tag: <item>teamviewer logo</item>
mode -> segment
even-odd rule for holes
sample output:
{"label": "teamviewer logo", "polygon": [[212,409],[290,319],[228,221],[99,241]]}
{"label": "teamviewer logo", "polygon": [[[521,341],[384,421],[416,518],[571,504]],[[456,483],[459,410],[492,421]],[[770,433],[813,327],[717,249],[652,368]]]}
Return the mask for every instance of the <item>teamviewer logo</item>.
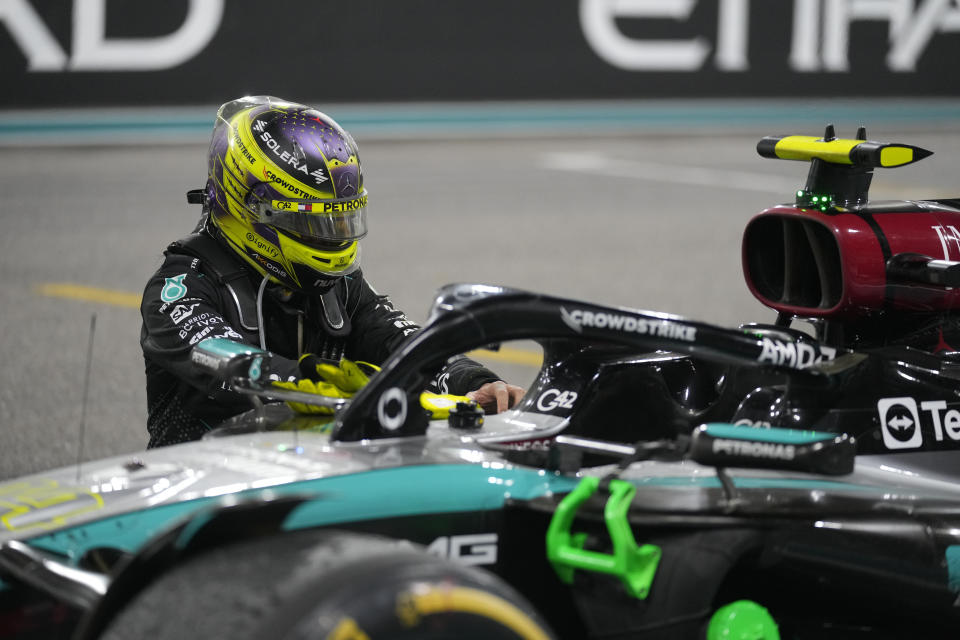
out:
{"label": "teamviewer logo", "polygon": [[908,449],[919,448],[923,444],[917,405],[915,399],[908,397],[886,398],[878,400],[878,408],[884,443],[888,449]]}

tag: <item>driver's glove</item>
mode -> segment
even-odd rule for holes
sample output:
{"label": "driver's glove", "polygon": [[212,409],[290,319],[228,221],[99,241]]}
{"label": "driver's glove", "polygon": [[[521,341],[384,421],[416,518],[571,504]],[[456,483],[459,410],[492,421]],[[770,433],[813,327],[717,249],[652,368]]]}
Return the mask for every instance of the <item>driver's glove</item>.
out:
{"label": "driver's glove", "polygon": [[437,420],[447,419],[451,410],[456,406],[458,402],[465,403],[474,403],[469,397],[450,394],[438,394],[425,391],[420,394],[420,403],[422,407],[430,413],[430,419]]}
{"label": "driver's glove", "polygon": [[[354,394],[339,388],[334,384],[323,382],[316,382],[303,378],[293,381],[275,381],[271,384],[278,388],[308,393],[335,399],[349,398]],[[297,413],[306,414],[334,414],[334,408],[292,401],[287,401],[286,404]]]}
{"label": "driver's glove", "polygon": [[[337,364],[322,360],[311,353],[300,358],[299,366],[302,377],[294,381],[276,381],[271,384],[279,388],[314,394],[331,398],[349,398],[369,381],[369,376],[379,370],[375,365],[343,359]],[[334,414],[333,408],[298,402],[288,401],[288,406],[296,412],[304,414]]]}
{"label": "driver's glove", "polygon": [[[295,382],[272,382],[276,387],[315,394],[333,398],[350,398],[368,382],[371,376],[381,369],[375,365],[360,361],[354,362],[344,358],[337,364],[318,358],[310,353],[300,358],[299,364],[302,377]],[[421,393],[420,400],[421,406],[430,413],[431,419],[446,419],[458,402],[472,402],[468,397],[450,394],[438,394],[425,391]],[[286,402],[296,413],[309,414],[331,414],[335,411],[331,408],[296,402]]]}
{"label": "driver's glove", "polygon": [[308,354],[301,357],[299,361],[299,366],[301,377],[318,382],[326,382],[334,385],[344,391],[354,393],[364,386],[369,380],[370,376],[379,371],[379,366],[360,361],[354,362],[347,359],[342,359],[336,364],[328,360],[323,360],[312,354]]}

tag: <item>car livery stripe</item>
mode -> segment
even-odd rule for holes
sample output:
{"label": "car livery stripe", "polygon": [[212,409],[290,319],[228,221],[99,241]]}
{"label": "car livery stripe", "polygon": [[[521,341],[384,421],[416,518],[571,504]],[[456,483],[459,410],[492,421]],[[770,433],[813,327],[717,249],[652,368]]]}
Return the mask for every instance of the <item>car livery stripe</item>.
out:
{"label": "car livery stripe", "polygon": [[[299,495],[312,496],[291,512],[282,527],[286,530],[368,520],[426,514],[495,510],[501,508],[507,498],[528,499],[572,490],[578,480],[543,471],[505,466],[498,468],[459,464],[396,467],[334,477],[320,478],[271,487],[242,491],[227,496],[231,504],[246,499],[255,500],[268,495],[273,498]],[[107,546],[134,553],[155,536],[207,508],[221,504],[225,498],[218,496],[163,505],[148,509],[118,515],[37,537],[27,541],[34,547],[61,556],[74,563],[91,548]]]}
{"label": "car livery stripe", "polygon": [[956,593],[960,592],[960,545],[949,545],[945,551],[945,556],[948,578],[948,586],[950,590]]}
{"label": "car livery stripe", "polygon": [[[453,464],[397,467],[329,478],[321,478],[261,489],[243,491],[228,496],[231,502],[246,499],[255,500],[265,496],[277,497],[316,494],[291,512],[283,526],[285,530],[420,514],[449,513],[500,509],[507,497],[525,500],[547,495],[571,491],[579,480],[542,471],[509,467],[496,469],[479,466]],[[174,503],[114,516],[36,537],[28,541],[33,546],[75,562],[89,549],[103,545],[134,553],[156,535],[224,500],[220,496]],[[843,482],[768,478],[733,478],[735,485],[743,489],[811,489],[874,492],[879,488]],[[716,488],[721,486],[717,477],[634,477],[625,479],[642,489],[654,487],[671,489]]]}
{"label": "car livery stripe", "polygon": [[722,423],[708,423],[707,428],[707,434],[720,438],[753,440],[772,443],[800,445],[835,439],[839,434],[809,430],[787,429],[765,429]]}

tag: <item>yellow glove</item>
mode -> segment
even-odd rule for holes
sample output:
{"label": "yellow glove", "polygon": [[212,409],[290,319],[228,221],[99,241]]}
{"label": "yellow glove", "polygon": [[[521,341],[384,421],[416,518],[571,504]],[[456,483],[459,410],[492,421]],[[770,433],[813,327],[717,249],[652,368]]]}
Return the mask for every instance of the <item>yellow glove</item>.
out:
{"label": "yellow glove", "polygon": [[457,402],[471,403],[472,401],[468,397],[449,394],[437,394],[425,391],[421,393],[420,398],[421,406],[431,414],[431,419],[447,419],[451,410],[456,407]]}
{"label": "yellow glove", "polygon": [[369,375],[361,367],[367,369],[371,375],[380,369],[374,365],[363,362],[354,362],[343,358],[337,365],[327,362],[321,362],[315,365],[316,375],[320,380],[334,385],[344,391],[354,393],[364,386],[369,380]]}
{"label": "yellow glove", "polygon": [[[316,382],[306,379],[299,379],[295,382],[291,381],[275,381],[271,384],[278,388],[314,394],[331,398],[350,398],[354,392],[344,390],[333,384],[326,382]],[[335,412],[333,408],[297,402],[287,401],[288,406],[296,412],[303,414],[331,414]]]}

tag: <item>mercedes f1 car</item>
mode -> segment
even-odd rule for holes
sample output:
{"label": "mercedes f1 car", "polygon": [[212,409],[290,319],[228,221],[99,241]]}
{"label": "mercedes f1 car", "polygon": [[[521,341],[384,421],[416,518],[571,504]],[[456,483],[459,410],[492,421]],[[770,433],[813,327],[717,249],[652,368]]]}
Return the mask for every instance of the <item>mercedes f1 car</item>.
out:
{"label": "mercedes f1 car", "polygon": [[[960,493],[954,462],[960,434],[960,361],[950,344],[960,344],[953,313],[960,285],[960,200],[871,203],[867,196],[873,168],[905,165],[929,154],[915,147],[835,137],[831,129],[822,137],[764,138],[757,147],[762,156],[810,161],[808,180],[793,202],[763,211],[747,225],[742,258],[749,289],[778,314],[776,323],[728,329],[673,316],[483,285],[452,285],[438,292],[429,320],[354,397],[327,418],[294,414],[284,403],[264,402],[195,442],[38,474],[0,484],[0,638],[318,638],[335,640],[389,638],[755,638],[954,637],[960,620]],[[544,364],[520,404],[502,415],[483,416],[475,406],[459,402],[442,421],[421,407],[420,394],[427,380],[454,354],[514,339],[539,341]],[[193,360],[237,390],[260,399],[324,402],[269,386],[270,353],[212,338],[196,346]]]}

